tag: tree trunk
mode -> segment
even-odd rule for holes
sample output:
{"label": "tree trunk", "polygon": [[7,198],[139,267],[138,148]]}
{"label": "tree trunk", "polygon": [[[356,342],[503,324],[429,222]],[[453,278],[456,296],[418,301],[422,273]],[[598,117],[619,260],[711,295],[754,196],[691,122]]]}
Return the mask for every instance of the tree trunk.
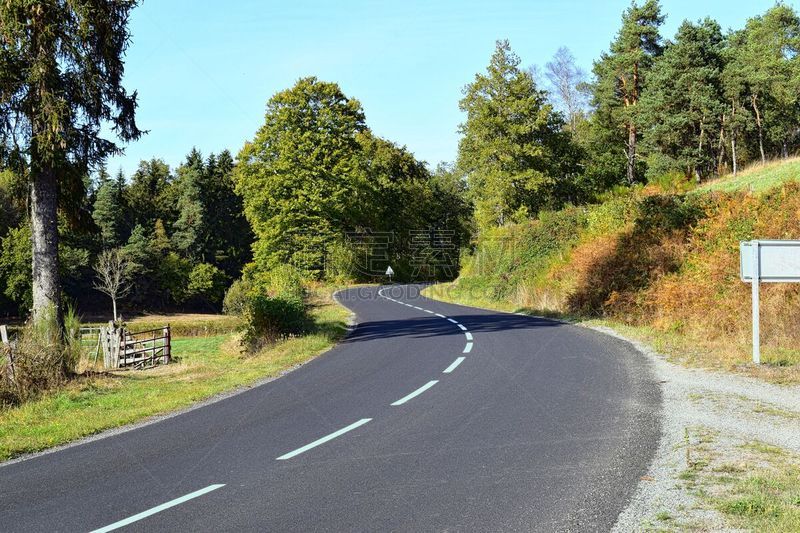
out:
{"label": "tree trunk", "polygon": [[627,148],[627,178],[628,184],[633,184],[635,180],[635,168],[636,146],[636,127],[631,124],[628,128],[629,130]]}
{"label": "tree trunk", "polygon": [[113,319],[116,324],[117,321],[117,307],[116,298],[112,298],[113,315]]}
{"label": "tree trunk", "polygon": [[756,120],[758,133],[759,147],[762,164],[764,164],[766,161],[763,143],[763,130],[760,112],[757,105],[757,96],[752,94],[751,98],[752,106],[754,110],[756,116]]}
{"label": "tree trunk", "polygon": [[54,315],[59,326],[61,325],[59,262],[58,254],[57,183],[54,170],[49,165],[32,170],[31,207],[33,296],[33,318],[35,322],[46,320]]}

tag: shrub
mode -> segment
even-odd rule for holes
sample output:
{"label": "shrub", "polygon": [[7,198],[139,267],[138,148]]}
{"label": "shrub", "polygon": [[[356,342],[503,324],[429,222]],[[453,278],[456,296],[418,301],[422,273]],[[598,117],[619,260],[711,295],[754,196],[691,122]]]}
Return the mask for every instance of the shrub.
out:
{"label": "shrub", "polygon": [[206,263],[202,263],[195,266],[189,274],[187,288],[186,290],[188,299],[198,300],[215,307],[222,302],[225,291],[225,286],[227,278],[225,274],[220,269],[213,265]]}
{"label": "shrub", "polygon": [[307,329],[308,321],[305,304],[302,299],[283,296],[269,296],[257,293],[249,298],[244,313],[244,329],[243,342],[251,348],[258,348],[267,343],[301,333]]}
{"label": "shrub", "polygon": [[230,315],[243,316],[250,293],[253,289],[253,284],[251,280],[245,277],[234,281],[228,289],[225,294],[223,302],[223,312]]}
{"label": "shrub", "polygon": [[[0,402],[10,404],[21,403],[34,397],[40,393],[63,383],[68,373],[74,371],[80,352],[80,342],[75,343],[74,335],[65,344],[62,340],[54,311],[43,311],[47,314],[36,322],[29,322],[19,334],[13,349],[13,380],[10,372],[0,380]],[[73,315],[68,320],[75,319]]]}
{"label": "shrub", "polygon": [[250,270],[236,288],[229,292],[226,305],[232,309],[239,309],[242,314],[244,326],[243,343],[251,349],[256,349],[269,342],[304,332],[307,328],[309,323],[306,306],[303,279],[299,271],[291,265],[283,265],[270,271],[254,273]]}
{"label": "shrub", "polygon": [[353,247],[341,242],[338,242],[328,246],[325,263],[325,277],[329,280],[337,282],[349,282],[358,278],[358,262],[356,254]]}
{"label": "shrub", "polygon": [[275,268],[269,271],[254,275],[254,290],[259,294],[271,296],[298,299],[302,300],[304,297],[304,291],[303,278],[298,269],[292,266],[287,264]]}

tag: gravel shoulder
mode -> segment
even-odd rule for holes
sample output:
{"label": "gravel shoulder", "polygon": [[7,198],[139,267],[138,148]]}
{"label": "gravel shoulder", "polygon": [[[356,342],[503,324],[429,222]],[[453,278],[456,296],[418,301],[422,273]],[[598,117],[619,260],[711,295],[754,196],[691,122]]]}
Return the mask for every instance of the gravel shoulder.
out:
{"label": "gravel shoulder", "polygon": [[[663,404],[662,439],[648,474],[643,477],[629,506],[619,517],[613,531],[736,531],[753,529],[750,511],[742,513],[745,518],[725,511],[727,501],[738,496],[736,483],[744,477],[758,475],[776,468],[783,470],[789,462],[793,468],[800,464],[800,386],[780,386],[746,377],[678,366],[670,362],[646,345],[624,337],[609,327],[591,326],[591,328],[627,341],[652,360],[654,371],[662,386]],[[780,458],[780,464],[771,461],[771,457]]]}

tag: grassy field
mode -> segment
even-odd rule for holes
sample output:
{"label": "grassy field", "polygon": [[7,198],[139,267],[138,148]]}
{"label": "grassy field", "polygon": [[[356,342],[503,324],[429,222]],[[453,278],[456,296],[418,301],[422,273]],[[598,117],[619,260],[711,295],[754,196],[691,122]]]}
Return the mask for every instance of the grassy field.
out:
{"label": "grassy field", "polygon": [[331,288],[319,288],[313,291],[311,300],[315,329],[307,335],[286,340],[270,346],[255,354],[241,354],[234,333],[178,338],[173,340],[174,364],[143,371],[122,371],[79,377],[63,388],[46,394],[37,400],[16,407],[0,410],[0,460],[62,444],[102,431],[179,409],[222,392],[251,384],[263,378],[275,376],[328,350],[344,335],[349,312],[331,299]]}
{"label": "grassy field", "polygon": [[770,189],[792,180],[800,181],[800,157],[796,157],[785,160],[770,161],[763,165],[759,163],[752,165],[740,172],[736,176],[728,175],[706,183],[694,190],[697,192],[705,192],[718,191],[729,192],[741,190],[756,192],[762,192]]}

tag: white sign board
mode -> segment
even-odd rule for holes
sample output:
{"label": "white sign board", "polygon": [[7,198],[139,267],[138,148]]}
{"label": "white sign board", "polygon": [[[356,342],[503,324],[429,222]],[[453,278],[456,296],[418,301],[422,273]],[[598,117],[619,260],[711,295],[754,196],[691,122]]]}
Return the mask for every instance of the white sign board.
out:
{"label": "white sign board", "polygon": [[[759,259],[758,263],[759,278],[760,282],[800,282],[800,241],[761,240],[757,241],[758,255]],[[755,255],[752,242],[742,241],[740,245],[740,274],[742,281],[751,282],[753,277],[753,268]]]}
{"label": "white sign board", "polygon": [[386,275],[390,277],[394,275],[394,272],[390,265],[387,269],[386,271]]}
{"label": "white sign board", "polygon": [[759,309],[760,303],[759,287],[761,282],[800,282],[800,241],[762,240],[740,242],[740,274],[742,281],[752,283],[752,316],[753,338],[753,362],[760,365],[760,316]]}

